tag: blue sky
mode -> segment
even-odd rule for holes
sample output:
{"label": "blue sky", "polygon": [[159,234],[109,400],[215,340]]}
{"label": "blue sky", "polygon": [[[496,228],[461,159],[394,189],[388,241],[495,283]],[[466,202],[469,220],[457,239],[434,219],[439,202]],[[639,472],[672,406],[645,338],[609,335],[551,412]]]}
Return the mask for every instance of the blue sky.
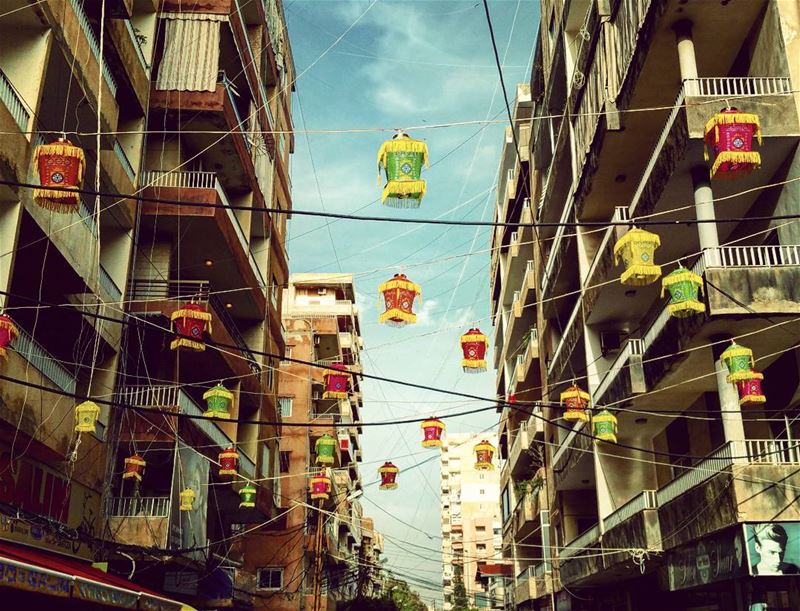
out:
{"label": "blue sky", "polygon": [[[298,74],[314,63],[333,41],[369,8],[348,35],[298,79],[293,112],[297,134],[292,170],[294,208],[405,217],[492,220],[498,164],[504,126],[478,124],[411,131],[411,136],[427,140],[433,167],[424,173],[429,189],[419,210],[399,210],[381,207],[376,165],[377,149],[392,133],[303,134],[302,130],[342,130],[435,125],[506,117],[482,2],[474,0],[425,1],[380,0],[370,8],[371,0],[285,0],[288,29]],[[290,224],[288,248],[292,272],[322,271],[355,273],[364,342],[363,364],[366,372],[489,397],[494,395],[495,371],[472,376],[461,373],[459,335],[475,324],[490,336],[488,270],[489,231],[485,228],[428,226],[341,221],[295,216]],[[364,428],[362,478],[366,485],[375,480],[378,463],[390,458],[401,470],[398,491],[384,492],[368,484],[363,502],[365,514],[374,517],[377,529],[386,534],[387,565],[398,573],[441,583],[439,491],[439,460],[434,450],[421,450],[419,424]],[[529,81],[531,55],[539,20],[538,0],[490,0],[490,8],[509,96],[514,96],[517,83]],[[481,406],[457,398],[369,380],[364,385],[364,422],[437,415]],[[377,286],[400,271],[424,288],[418,325],[397,329],[378,325]],[[450,432],[480,431],[497,424],[494,410],[446,421]],[[425,596],[440,596],[440,592],[419,590]]]}

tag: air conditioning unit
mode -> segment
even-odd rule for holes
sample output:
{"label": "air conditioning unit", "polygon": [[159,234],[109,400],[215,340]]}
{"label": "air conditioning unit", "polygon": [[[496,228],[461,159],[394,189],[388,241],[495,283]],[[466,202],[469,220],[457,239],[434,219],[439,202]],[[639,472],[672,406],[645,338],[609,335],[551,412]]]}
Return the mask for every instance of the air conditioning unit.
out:
{"label": "air conditioning unit", "polygon": [[601,354],[605,356],[619,352],[622,342],[622,333],[615,331],[602,331],[600,334]]}

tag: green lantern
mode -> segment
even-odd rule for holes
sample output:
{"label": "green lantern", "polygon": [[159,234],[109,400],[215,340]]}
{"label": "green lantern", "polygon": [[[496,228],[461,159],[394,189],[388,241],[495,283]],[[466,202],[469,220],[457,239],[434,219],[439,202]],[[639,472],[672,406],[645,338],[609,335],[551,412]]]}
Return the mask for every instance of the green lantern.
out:
{"label": "green lantern", "polygon": [[753,353],[751,349],[739,345],[732,341],[731,345],[721,354],[720,358],[726,366],[729,372],[727,379],[728,383],[733,383],[752,378],[751,368],[754,364]]}
{"label": "green lantern", "polygon": [[422,166],[428,166],[428,150],[425,142],[413,139],[402,131],[398,131],[394,138],[383,143],[378,153],[379,183],[381,167],[385,172],[387,182],[383,190],[382,199],[384,205],[400,208],[418,208],[426,191],[426,183],[421,178]]}
{"label": "green lantern", "polygon": [[617,417],[607,410],[604,409],[593,416],[593,422],[594,436],[597,441],[604,441],[613,443],[617,443],[618,422]]}
{"label": "green lantern", "polygon": [[316,459],[316,464],[328,466],[334,464],[334,453],[337,442],[333,437],[327,434],[325,434],[317,440],[315,445]]}
{"label": "green lantern", "polygon": [[253,485],[247,485],[240,489],[239,493],[240,497],[240,501],[239,508],[250,508],[255,507],[256,489]]}
{"label": "green lantern", "polygon": [[705,305],[698,299],[703,290],[703,278],[685,267],[679,267],[662,279],[662,285],[661,298],[665,296],[665,291],[669,291],[670,297],[670,302],[667,307],[670,314],[675,317],[682,318],[689,317],[697,313],[705,313]]}
{"label": "green lantern", "polygon": [[220,383],[215,386],[204,393],[203,398],[207,404],[207,411],[204,412],[204,416],[209,417],[223,418],[227,419],[230,418],[230,411],[234,397],[233,393],[228,390]]}

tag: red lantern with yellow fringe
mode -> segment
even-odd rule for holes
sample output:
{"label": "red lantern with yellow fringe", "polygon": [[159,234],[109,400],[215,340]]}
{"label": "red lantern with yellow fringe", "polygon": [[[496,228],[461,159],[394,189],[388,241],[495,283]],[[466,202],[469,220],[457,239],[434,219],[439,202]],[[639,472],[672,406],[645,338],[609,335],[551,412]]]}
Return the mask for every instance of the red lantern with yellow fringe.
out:
{"label": "red lantern with yellow fringe", "polygon": [[18,335],[18,330],[11,319],[5,315],[0,315],[0,358],[6,359],[7,355],[7,350],[16,338]]}
{"label": "red lantern with yellow fringe", "polygon": [[590,399],[590,395],[575,384],[560,394],[560,401],[564,409],[564,420],[569,421],[581,421],[588,422],[590,418],[588,410]]}
{"label": "red lantern with yellow fringe", "polygon": [[764,378],[764,374],[751,370],[748,378],[738,380],[736,383],[739,399],[740,406],[745,407],[763,404],[767,401],[762,389],[762,382]]}
{"label": "red lantern with yellow fringe", "polygon": [[422,442],[422,447],[441,447],[442,445],[441,436],[445,429],[445,424],[437,418],[430,418],[420,423],[424,433],[424,438]]}
{"label": "red lantern with yellow fringe", "polygon": [[325,370],[323,375],[325,382],[325,389],[323,393],[323,399],[342,399],[347,398],[349,389],[350,375],[345,365],[341,363],[334,363],[330,366],[337,371]]}
{"label": "red lantern with yellow fringe", "polygon": [[[69,213],[77,211],[80,203],[80,194],[76,191],[82,187],[86,163],[83,150],[64,138],[60,138],[53,143],[37,145],[33,155],[33,162],[39,175],[40,187],[34,189],[33,196],[37,204],[46,209],[59,213]],[[75,190],[73,191],[54,190],[53,187]]]}
{"label": "red lantern with yellow fringe", "polygon": [[220,466],[219,473],[220,476],[235,476],[238,472],[239,455],[234,447],[230,447],[220,453],[218,457]]}
{"label": "red lantern with yellow fringe", "polygon": [[488,338],[477,328],[472,328],[462,335],[460,340],[463,356],[461,364],[464,372],[472,374],[484,372],[487,370],[487,364],[485,359],[485,355],[488,348]]}
{"label": "red lantern with yellow fringe", "polygon": [[380,316],[379,321],[390,326],[400,327],[410,324],[416,323],[417,318],[413,310],[414,301],[417,296],[421,297],[421,290],[420,286],[411,281],[403,274],[395,274],[392,279],[380,285],[379,291],[382,295],[385,310]]}
{"label": "red lantern with yellow fringe", "polygon": [[378,489],[385,490],[389,490],[396,489],[398,486],[396,479],[399,469],[389,461],[386,461],[378,470],[381,478],[381,482]]}
{"label": "red lantern with yellow fringe", "polygon": [[312,477],[310,485],[311,498],[314,499],[328,500],[330,496],[331,486],[331,482],[330,478],[323,474],[318,474]]}
{"label": "red lantern with yellow fringe", "polygon": [[124,479],[134,479],[138,481],[142,480],[143,473],[146,466],[146,461],[136,452],[133,456],[127,457],[124,461],[125,468],[122,477]]}
{"label": "red lantern with yellow fringe", "polygon": [[205,351],[204,334],[211,333],[211,314],[203,309],[198,303],[188,303],[171,314],[171,320],[174,324],[177,337],[171,342],[170,347],[173,351],[182,347],[197,351]]}
{"label": "red lantern with yellow fringe", "polygon": [[761,133],[759,117],[755,114],[742,112],[733,107],[723,109],[708,121],[705,128],[706,161],[713,155],[714,160],[710,172],[711,179],[733,179],[750,173],[759,167],[761,163],[760,152],[752,150],[754,138],[761,144]]}

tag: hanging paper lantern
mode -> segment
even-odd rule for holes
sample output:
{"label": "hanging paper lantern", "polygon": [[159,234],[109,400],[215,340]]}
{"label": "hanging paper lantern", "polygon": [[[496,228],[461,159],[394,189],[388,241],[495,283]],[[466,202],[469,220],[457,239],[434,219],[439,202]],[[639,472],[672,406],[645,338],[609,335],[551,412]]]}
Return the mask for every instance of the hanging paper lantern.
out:
{"label": "hanging paper lantern", "polygon": [[413,139],[400,130],[393,139],[383,143],[378,153],[378,185],[381,181],[380,172],[382,167],[385,172],[387,182],[383,189],[382,198],[384,205],[400,208],[418,208],[426,191],[426,182],[421,179],[422,166],[428,166],[428,150],[425,142]]}
{"label": "hanging paper lantern", "polygon": [[460,339],[463,354],[462,363],[463,372],[472,374],[485,372],[487,368],[487,364],[485,359],[485,355],[488,348],[488,338],[477,328],[470,328]]}
{"label": "hanging paper lantern", "polygon": [[617,443],[618,424],[617,417],[608,410],[603,409],[592,417],[594,432],[594,436],[596,440]]}
{"label": "hanging paper lantern", "polygon": [[125,458],[124,462],[125,468],[122,477],[124,479],[134,479],[141,482],[144,470],[146,466],[146,462],[137,452],[135,454],[129,457]]}
{"label": "hanging paper lantern", "polygon": [[207,410],[202,414],[206,417],[213,417],[226,419],[230,418],[230,409],[235,395],[220,383],[203,393],[203,398],[207,404]]}
{"label": "hanging paper lantern", "polygon": [[420,423],[424,433],[424,438],[422,442],[422,447],[441,447],[442,445],[441,436],[446,427],[444,423],[437,418],[430,418]]}
{"label": "hanging paper lantern", "polygon": [[11,319],[5,315],[0,315],[0,358],[6,359],[7,355],[7,348],[11,345],[18,335],[18,330]]}
{"label": "hanging paper lantern", "polygon": [[234,447],[230,447],[220,453],[218,457],[220,466],[219,473],[220,476],[235,476],[238,472],[239,455]]}
{"label": "hanging paper lantern", "polygon": [[748,378],[738,380],[736,383],[739,399],[740,406],[745,407],[766,403],[766,398],[762,390],[762,382],[764,378],[763,374],[755,371],[750,371]]}
{"label": "hanging paper lantern", "polygon": [[493,456],[496,448],[490,444],[487,440],[483,440],[474,447],[476,457],[475,470],[490,470],[494,469],[494,465],[492,463]]}
{"label": "hanging paper lantern", "polygon": [[589,422],[589,417],[588,409],[590,398],[589,394],[576,385],[573,385],[560,394],[560,401],[565,411],[564,416],[564,420],[569,421],[580,421]]}
{"label": "hanging paper lantern", "polygon": [[751,349],[744,347],[732,342],[730,346],[721,354],[721,359],[726,366],[729,372],[727,379],[728,383],[733,383],[743,380],[748,380],[751,376],[751,368],[754,364],[753,353]]}
{"label": "hanging paper lantern", "polygon": [[96,423],[101,409],[92,401],[86,401],[76,406],[75,411],[76,420],[75,431],[80,433],[85,432],[89,432],[94,433],[96,429]]}
{"label": "hanging paper lantern", "polygon": [[333,465],[334,461],[335,449],[337,445],[337,441],[332,436],[324,433],[315,443],[316,463],[318,465]]}
{"label": "hanging paper lantern", "polygon": [[180,492],[179,497],[180,501],[179,510],[182,511],[192,511],[194,502],[196,495],[195,491],[190,488],[187,488]]}
{"label": "hanging paper lantern", "polygon": [[761,145],[761,134],[759,117],[754,114],[741,112],[735,108],[726,108],[717,113],[705,125],[705,157],[708,162],[713,152],[714,161],[710,171],[711,178],[730,179],[749,174],[760,166],[761,162],[760,153],[753,150],[753,142],[754,136]]}
{"label": "hanging paper lantern", "polygon": [[655,282],[661,275],[661,267],[654,264],[654,250],[660,246],[660,239],[658,235],[638,228],[633,228],[617,241],[614,247],[615,264],[619,264],[621,258],[626,270],[620,276],[620,283],[630,286],[644,286]]}
{"label": "hanging paper lantern", "polygon": [[380,285],[379,290],[383,297],[385,310],[380,316],[379,321],[390,326],[401,327],[411,323],[416,323],[416,315],[413,311],[414,300],[417,296],[421,296],[421,290],[420,286],[412,282],[403,274],[395,274],[392,279]]}
{"label": "hanging paper lantern", "polygon": [[350,375],[345,365],[341,363],[334,363],[330,366],[339,371],[325,370],[323,375],[325,382],[325,388],[323,395],[323,399],[347,399],[350,379]]}
{"label": "hanging paper lantern", "polygon": [[389,490],[396,489],[398,486],[396,479],[399,469],[389,461],[386,461],[378,470],[381,478],[381,482],[378,489],[385,490]]}
{"label": "hanging paper lantern", "polygon": [[679,267],[663,278],[661,296],[663,298],[666,290],[670,295],[670,302],[667,307],[671,316],[679,318],[689,317],[697,313],[705,313],[705,304],[700,301],[699,297],[703,290],[703,278],[685,267]]}
{"label": "hanging paper lantern", "polygon": [[171,343],[169,347],[173,350],[183,347],[198,351],[205,351],[204,333],[211,333],[211,314],[203,309],[198,303],[187,303],[182,308],[175,311],[171,315],[171,320],[174,324],[177,336]]}
{"label": "hanging paper lantern", "polygon": [[506,401],[507,403],[512,405],[517,403],[516,393],[512,393],[510,394],[509,394]]}
{"label": "hanging paper lantern", "polygon": [[243,487],[239,490],[240,500],[239,508],[251,508],[255,507],[256,492],[256,488],[252,485],[248,484]]}
{"label": "hanging paper lantern", "polygon": [[[69,213],[77,211],[80,203],[80,194],[76,191],[82,187],[86,163],[83,150],[64,138],[60,138],[49,144],[41,144],[36,147],[33,156],[33,162],[38,173],[41,186],[34,189],[33,196],[37,204],[46,209],[59,213]],[[52,189],[53,187],[71,189],[75,191],[64,191]]]}
{"label": "hanging paper lantern", "polygon": [[317,474],[311,478],[310,486],[311,496],[312,499],[317,499],[328,500],[330,496],[331,486],[331,479],[324,474]]}

